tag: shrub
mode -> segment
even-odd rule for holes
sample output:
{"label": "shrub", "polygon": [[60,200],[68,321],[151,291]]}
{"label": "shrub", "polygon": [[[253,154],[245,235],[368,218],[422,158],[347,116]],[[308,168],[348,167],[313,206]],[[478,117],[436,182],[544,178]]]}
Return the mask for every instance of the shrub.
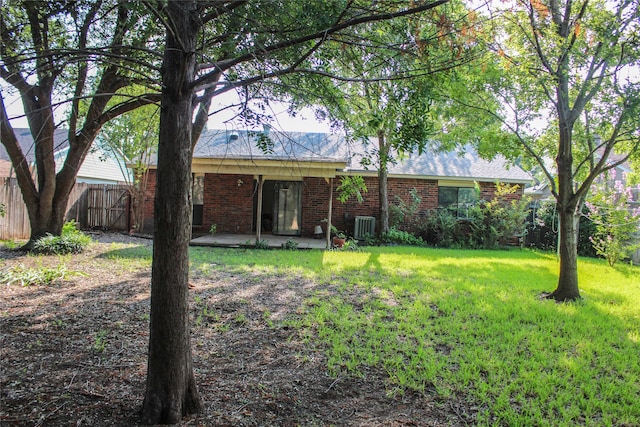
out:
{"label": "shrub", "polygon": [[269,249],[269,244],[268,240],[260,240],[256,239],[254,245],[256,249]]}
{"label": "shrub", "polygon": [[291,238],[288,238],[286,242],[282,244],[282,248],[286,250],[297,250],[298,248],[298,242],[297,242]]}
{"label": "shrub", "polygon": [[90,237],[77,229],[75,221],[71,221],[64,224],[61,236],[54,236],[50,234],[39,239],[35,243],[32,251],[35,253],[49,255],[54,254],[58,255],[69,254],[76,254],[82,252],[87,245],[92,241]]}
{"label": "shrub", "polygon": [[464,226],[449,210],[443,209],[435,209],[428,212],[424,221],[418,225],[419,236],[429,245],[437,247],[451,247],[457,245],[464,245],[465,237],[463,230]]}
{"label": "shrub", "polygon": [[633,209],[629,207],[632,200],[631,188],[624,189],[621,181],[616,181],[613,188],[603,185],[596,186],[596,190],[591,199],[587,204],[589,211],[587,215],[592,221],[596,230],[590,238],[597,255],[606,259],[610,266],[614,266],[617,261],[627,258],[639,245],[637,244],[640,221],[640,209]]}
{"label": "shrub", "polygon": [[419,210],[422,199],[415,188],[411,188],[410,191],[411,202],[408,203],[398,196],[395,197],[395,202],[390,204],[389,208],[390,226],[399,229],[405,228],[408,229],[415,229],[420,221],[419,214]]}
{"label": "shrub", "polygon": [[516,191],[518,187],[506,184],[496,183],[495,197],[490,201],[483,201],[469,210],[469,222],[470,228],[469,243],[470,247],[485,248],[495,248],[508,242],[511,238],[523,234],[526,230],[526,221],[528,214],[529,199],[525,197],[513,201],[507,198]]}
{"label": "shrub", "polygon": [[60,279],[65,279],[73,275],[77,275],[81,273],[68,270],[65,264],[60,264],[56,267],[26,268],[23,264],[19,264],[12,267],[0,270],[0,282],[7,285],[18,284],[22,286],[39,285],[49,285]]}
{"label": "shrub", "polygon": [[382,233],[380,236],[380,242],[385,243],[398,244],[402,245],[421,246],[425,244],[421,237],[417,237],[410,233],[405,231],[399,230],[395,227],[391,227],[388,232]]}
{"label": "shrub", "polygon": [[[528,236],[527,240],[530,246],[543,250],[549,250],[553,251],[557,250],[558,232],[558,215],[555,201],[543,201],[533,213],[532,219],[528,225]],[[580,256],[596,257],[596,253],[591,243],[590,238],[595,232],[595,225],[589,217],[589,209],[585,206],[579,221],[578,250]]]}

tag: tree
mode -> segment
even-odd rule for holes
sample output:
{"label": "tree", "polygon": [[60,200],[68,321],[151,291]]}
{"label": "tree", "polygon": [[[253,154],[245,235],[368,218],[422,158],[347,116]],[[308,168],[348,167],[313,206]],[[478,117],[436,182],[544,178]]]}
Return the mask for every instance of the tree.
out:
{"label": "tree", "polygon": [[[115,105],[108,103],[116,93],[135,83],[153,86],[153,64],[155,55],[148,48],[156,28],[151,20],[129,3],[115,0],[104,1],[52,2],[23,1],[4,5],[0,12],[1,61],[0,76],[20,97],[34,142],[35,162],[35,179],[32,175],[24,153],[18,142],[5,106],[5,90],[0,95],[0,138],[11,159],[28,213],[31,229],[30,241],[25,247],[30,248],[34,241],[48,233],[59,235],[62,229],[69,195],[74,185],[77,173],[101,127],[110,120],[141,105],[156,101],[159,97],[153,92],[125,98]],[[67,126],[69,150],[63,165],[57,170],[54,154],[58,148],[54,144],[54,130],[61,125]],[[56,122],[63,115],[64,121]]]}
{"label": "tree", "polygon": [[[559,245],[560,265],[557,289],[545,295],[560,302],[580,299],[577,264],[578,219],[591,185],[600,174],[639,154],[640,134],[640,82],[631,71],[640,67],[640,7],[637,1],[565,0],[518,0],[507,4],[505,9],[492,11],[497,18],[490,23],[502,29],[494,32],[498,35],[490,45],[502,72],[488,72],[478,82],[488,91],[478,89],[473,100],[467,99],[459,104],[463,113],[463,107],[488,111],[484,106],[498,101],[502,107],[501,113],[491,115],[502,122],[502,133],[489,140],[494,147],[485,147],[538,165],[544,172],[556,201],[560,220],[560,238]],[[555,172],[548,165],[548,159],[555,159]],[[614,153],[619,154],[615,161],[609,157]]]}
{"label": "tree", "polygon": [[442,96],[450,73],[458,66],[471,60],[476,56],[473,40],[473,23],[475,14],[471,13],[457,1],[402,22],[390,22],[360,27],[357,32],[358,40],[323,58],[325,68],[339,70],[341,77],[336,81],[335,76],[314,75],[294,76],[299,93],[292,94],[300,104],[313,105],[339,124],[351,139],[364,141],[367,153],[363,159],[363,166],[376,168],[378,174],[380,233],[389,232],[388,170],[391,165],[416,152],[421,153],[429,145],[441,145],[435,140],[440,120],[440,102],[449,102]]}
{"label": "tree", "polygon": [[190,188],[191,176],[191,152],[206,122],[212,98],[226,91],[256,84],[263,91],[271,81],[278,87],[278,78],[294,73],[325,73],[314,59],[324,48],[351,42],[352,27],[372,22],[398,19],[434,8],[447,1],[417,2],[407,7],[394,1],[354,2],[244,1],[208,2],[172,0],[151,11],[167,27],[162,70],[162,92],[156,192],[148,372],[142,419],[145,424],[176,423],[185,415],[198,411],[200,407],[192,366],[188,319],[188,246],[190,234],[191,206]]}

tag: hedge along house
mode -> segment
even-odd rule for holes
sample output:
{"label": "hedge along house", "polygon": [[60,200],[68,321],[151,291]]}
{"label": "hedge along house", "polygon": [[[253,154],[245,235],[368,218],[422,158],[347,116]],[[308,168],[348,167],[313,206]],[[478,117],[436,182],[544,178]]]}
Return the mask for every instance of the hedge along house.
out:
{"label": "hedge along house", "polygon": [[[362,160],[368,158],[375,164],[375,144],[349,143],[341,135],[321,133],[210,130],[203,133],[195,148],[192,164],[193,184],[193,234],[206,234],[214,224],[219,234],[255,234],[259,240],[265,234],[310,237],[315,235],[319,225],[325,235],[331,225],[361,239],[365,233],[376,234],[379,217],[378,180],[376,167],[364,168]],[[477,199],[476,183],[481,188],[480,197],[487,200],[493,197],[496,182],[515,184],[521,187],[514,197],[520,197],[525,185],[531,182],[531,177],[517,166],[509,166],[502,157],[484,161],[470,148],[459,155],[455,153],[426,153],[412,156],[389,166],[388,187],[390,204],[400,199],[409,205],[414,191],[421,200],[419,210],[422,215],[438,207],[460,210]],[[353,198],[342,204],[337,201],[337,190],[342,176],[363,176],[368,190],[360,203]],[[146,194],[145,230],[150,232],[153,222],[153,198],[155,194],[155,165],[151,164]]]}

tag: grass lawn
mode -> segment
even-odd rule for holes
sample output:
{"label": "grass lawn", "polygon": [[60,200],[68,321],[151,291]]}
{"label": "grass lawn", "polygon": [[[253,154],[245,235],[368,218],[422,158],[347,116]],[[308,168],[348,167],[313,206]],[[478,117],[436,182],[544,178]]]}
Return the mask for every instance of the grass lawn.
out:
{"label": "grass lawn", "polygon": [[395,394],[410,388],[446,398],[462,399],[477,411],[478,425],[517,425],[556,426],[589,425],[640,426],[640,268],[622,264],[611,269],[603,260],[579,259],[579,276],[583,302],[562,304],[536,298],[539,293],[553,290],[556,284],[558,265],[555,255],[524,250],[498,251],[443,250],[401,247],[372,247],[362,252],[274,251],[192,248],[191,261],[194,274],[211,274],[217,269],[260,272],[267,275],[280,275],[285,281],[289,274],[303,275],[327,284],[300,309],[301,317],[289,320],[312,345],[323,348],[329,359],[328,369],[334,377],[365,376],[369,366],[380,367],[388,373],[387,393]]}

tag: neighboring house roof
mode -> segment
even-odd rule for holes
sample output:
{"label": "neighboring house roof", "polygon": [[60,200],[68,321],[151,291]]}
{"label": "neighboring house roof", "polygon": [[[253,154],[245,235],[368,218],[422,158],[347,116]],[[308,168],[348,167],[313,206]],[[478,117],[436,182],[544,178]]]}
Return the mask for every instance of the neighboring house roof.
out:
{"label": "neighboring house roof", "polygon": [[[127,176],[125,177],[121,168],[116,160],[109,156],[107,156],[100,150],[92,150],[87,155],[78,172],[76,181],[90,184],[107,183],[119,183],[128,182]],[[56,152],[56,173],[62,168],[63,161],[67,154],[68,148]]]}
{"label": "neighboring house roof", "polygon": [[535,200],[545,200],[552,199],[552,195],[550,187],[548,181],[544,181],[527,188],[525,188],[524,193],[528,196]]}
{"label": "neighboring house roof", "polygon": [[[111,156],[107,156],[102,150],[94,149],[88,153],[78,172],[76,182],[95,183],[119,183],[126,182],[127,178],[123,173],[116,160]],[[60,170],[67,152],[69,148],[68,143],[68,129],[59,128],[54,131],[54,145],[56,165],[56,173]],[[32,136],[30,130],[26,128],[15,128],[14,131],[26,159],[31,166],[35,163],[35,149]],[[3,146],[0,146],[0,160],[6,160],[10,162],[8,154]],[[13,173],[10,167],[9,172],[5,176],[9,176]]]}
{"label": "neighboring house roof", "polygon": [[[14,128],[14,132],[23,153],[27,161],[30,165],[35,163],[35,150],[34,141],[29,128]],[[61,128],[55,130],[54,135],[54,152],[68,146],[68,129],[59,129]],[[10,161],[9,155],[3,145],[0,148],[0,159]]]}
{"label": "neighboring house roof", "polygon": [[[287,161],[335,163],[337,173],[362,174],[376,174],[375,166],[366,167],[361,165],[364,158],[369,157],[376,146],[373,140],[369,143],[355,142],[347,142],[343,136],[338,134],[270,131],[270,132],[226,130],[210,130],[203,133],[194,150],[194,163],[214,161],[231,163],[235,161],[248,160],[255,162],[262,161]],[[510,165],[504,157],[498,155],[492,160],[482,159],[470,145],[459,150],[460,154],[453,152],[435,152],[427,150],[420,155],[414,154],[389,165],[389,176],[394,177],[409,176],[427,179],[447,179],[489,181],[498,180],[507,182],[528,184],[532,182],[532,177],[518,166]]]}

